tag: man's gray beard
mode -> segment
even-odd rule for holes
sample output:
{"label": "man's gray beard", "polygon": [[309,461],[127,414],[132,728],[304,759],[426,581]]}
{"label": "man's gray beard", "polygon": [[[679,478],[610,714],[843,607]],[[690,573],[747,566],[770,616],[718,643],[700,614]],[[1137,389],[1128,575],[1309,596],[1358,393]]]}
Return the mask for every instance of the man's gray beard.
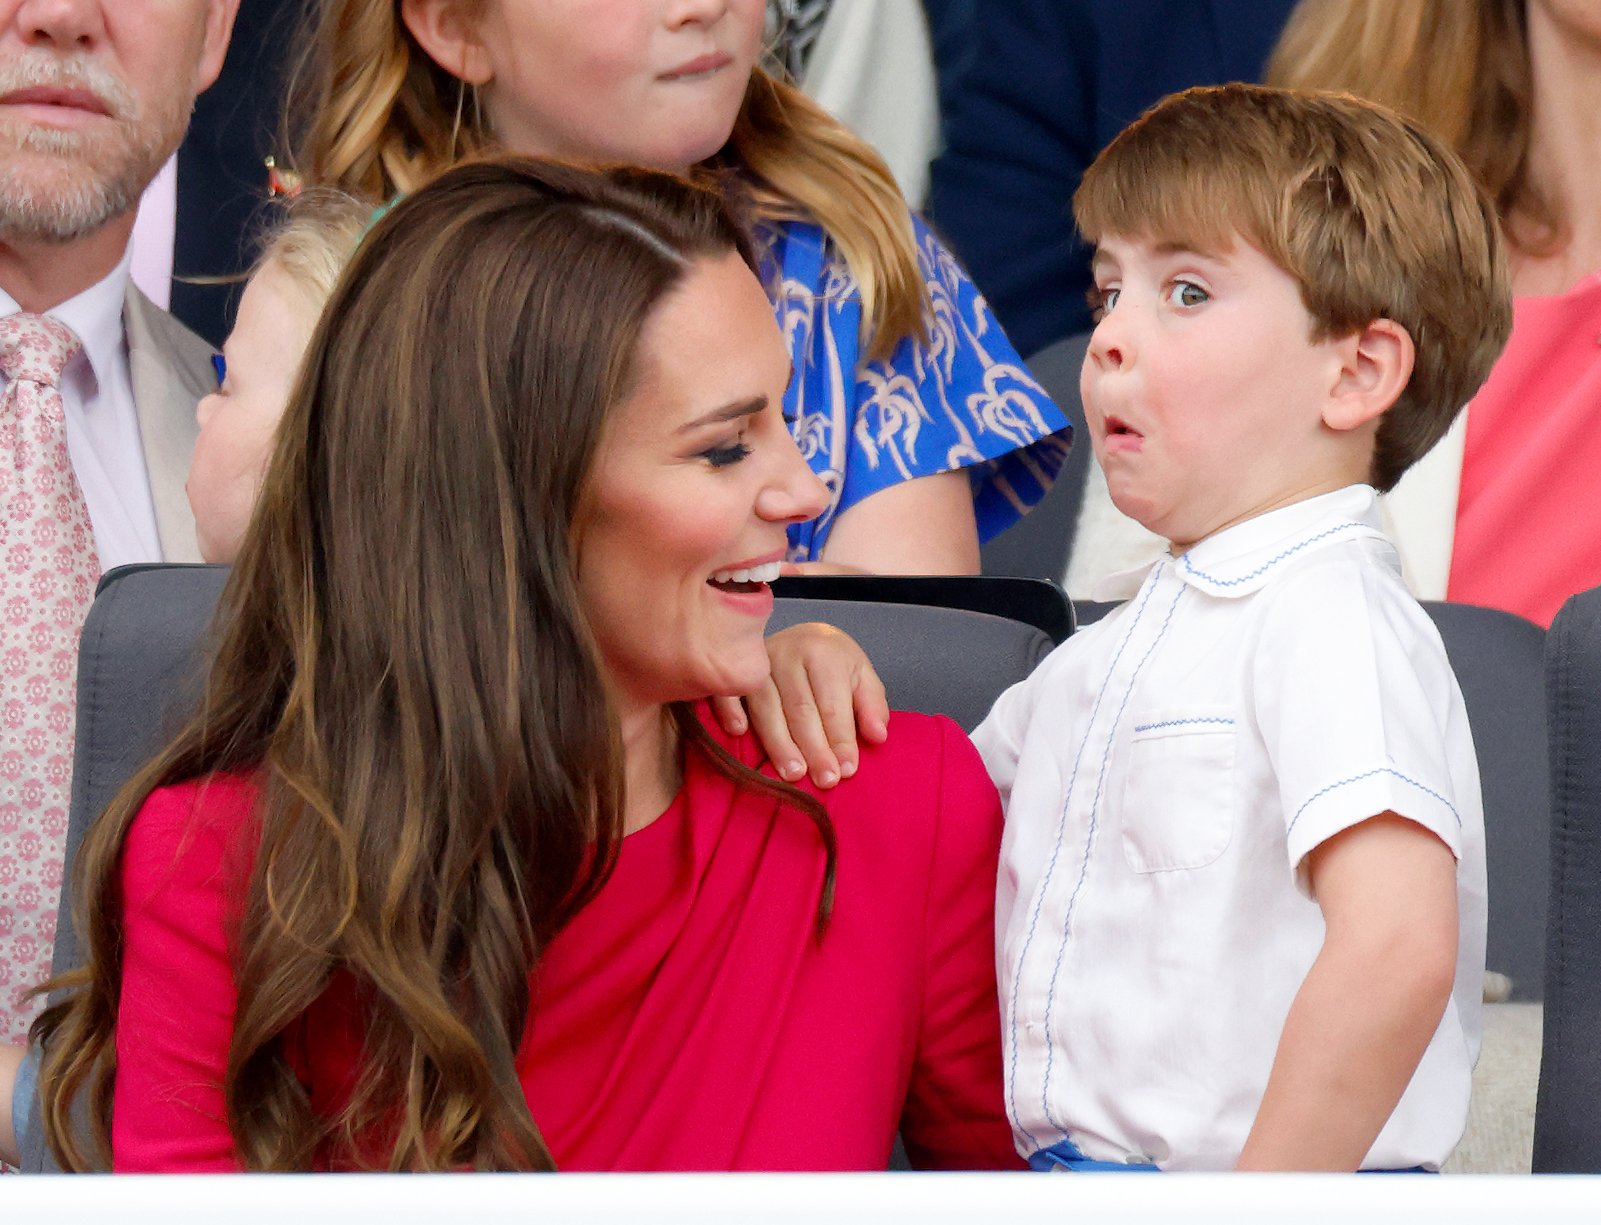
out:
{"label": "man's gray beard", "polygon": [[143,192],[181,140],[193,109],[194,94],[188,94],[155,113],[117,119],[111,132],[96,134],[20,124],[12,126],[0,122],[0,241],[67,243],[84,237],[137,206]]}
{"label": "man's gray beard", "polygon": [[[89,235],[136,206],[144,190],[170,155],[167,133],[143,124],[121,126],[124,140],[112,150],[103,147],[111,142],[90,139],[80,133],[29,127],[14,135],[0,128],[0,240],[67,243]],[[54,165],[40,169],[46,157],[60,160]]]}

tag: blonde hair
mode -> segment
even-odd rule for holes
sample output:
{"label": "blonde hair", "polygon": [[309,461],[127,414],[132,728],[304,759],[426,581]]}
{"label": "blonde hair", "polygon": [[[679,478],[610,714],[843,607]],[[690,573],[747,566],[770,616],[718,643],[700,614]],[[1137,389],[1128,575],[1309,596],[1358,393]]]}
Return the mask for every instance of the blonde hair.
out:
{"label": "blonde hair", "polygon": [[340,276],[372,218],[372,206],[341,191],[328,188],[313,188],[302,191],[289,205],[281,220],[264,235],[252,275],[270,266],[282,273],[302,294],[308,304],[319,312],[332,294]]}
{"label": "blonde hair", "polygon": [[1492,204],[1458,158],[1438,139],[1384,107],[1346,95],[1307,93],[1238,84],[1189,90],[1163,100],[1118,136],[1089,168],[1074,199],[1074,216],[1088,242],[1113,234],[1145,236],[1204,251],[1227,251],[1237,235],[1256,246],[1297,281],[1313,325],[1312,341],[1352,334],[1382,317],[1406,328],[1416,352],[1409,384],[1380,421],[1370,482],[1385,491],[1443,436],[1456,414],[1483,382],[1511,332],[1510,280]]}
{"label": "blonde hair", "polygon": [[1538,255],[1559,246],[1566,235],[1566,222],[1528,174],[1532,87],[1525,0],[1303,0],[1296,6],[1266,67],[1266,83],[1287,88],[1341,90],[1386,105],[1413,119],[1451,146],[1492,198],[1513,242],[1521,249]]}
{"label": "blonde hair", "polygon": [[[434,62],[412,36],[398,13],[400,0],[315,0],[306,42],[290,95],[290,117],[300,128],[290,136],[297,166],[308,182],[330,185],[377,203],[414,190],[458,162],[495,149],[474,89]],[[760,219],[815,221],[835,243],[856,282],[862,306],[865,357],[884,360],[905,337],[926,340],[929,293],[919,267],[911,215],[890,171],[875,151],[792,85],[755,67],[729,142],[709,165],[733,170],[749,184]]]}

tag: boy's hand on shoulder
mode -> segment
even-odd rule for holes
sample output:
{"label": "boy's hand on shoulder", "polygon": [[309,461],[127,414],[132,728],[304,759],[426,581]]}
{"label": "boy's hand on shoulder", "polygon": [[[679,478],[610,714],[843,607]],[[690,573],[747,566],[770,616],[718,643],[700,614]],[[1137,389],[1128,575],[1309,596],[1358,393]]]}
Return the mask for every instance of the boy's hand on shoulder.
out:
{"label": "boy's hand on shoulder", "polygon": [[794,782],[809,773],[816,786],[826,789],[855,774],[859,761],[858,738],[874,745],[887,740],[889,712],[885,688],[862,648],[845,632],[822,623],[803,623],[771,635],[766,641],[771,668],[768,681],[756,691],[741,698],[714,698],[713,708],[724,729],[735,736],[751,729],[784,780]]}
{"label": "boy's hand on shoulder", "polygon": [[1327,924],[1324,945],[1297,994],[1285,1023],[1266,1092],[1237,1169],[1354,1170],[1359,1166],[1400,1099],[1439,1024],[1454,984],[1458,935],[1456,860],[1450,849],[1426,828],[1388,811],[1338,833],[1313,850],[1307,860],[1309,883]]}

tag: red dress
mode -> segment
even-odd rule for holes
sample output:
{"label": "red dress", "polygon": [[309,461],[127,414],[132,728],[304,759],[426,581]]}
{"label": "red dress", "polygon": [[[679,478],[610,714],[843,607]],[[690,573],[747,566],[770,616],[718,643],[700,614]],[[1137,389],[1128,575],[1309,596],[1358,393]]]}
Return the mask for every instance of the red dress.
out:
{"label": "red dress", "polygon": [[[679,797],[658,820],[625,839],[616,870],[598,897],[552,943],[533,976],[534,1013],[517,1062],[523,1089],[559,1168],[574,1170],[882,1170],[899,1129],[915,1166],[995,1169],[1019,1166],[1003,1111],[992,914],[1001,819],[996,795],[971,744],[950,721],[898,713],[888,745],[864,748],[858,776],[823,794],[839,843],[835,911],[821,943],[813,929],[823,870],[821,842],[805,815],[734,787],[691,748]],[[122,870],[125,939],[113,1134],[117,1170],[209,1171],[237,1168],[220,1093],[236,994],[227,942],[247,874],[254,784],[244,777],[218,775],[154,792],[130,828]],[[350,978],[340,977],[284,1040],[318,1110],[334,1110],[355,1068],[360,1021]],[[759,761],[753,739],[727,742],[747,764]]]}

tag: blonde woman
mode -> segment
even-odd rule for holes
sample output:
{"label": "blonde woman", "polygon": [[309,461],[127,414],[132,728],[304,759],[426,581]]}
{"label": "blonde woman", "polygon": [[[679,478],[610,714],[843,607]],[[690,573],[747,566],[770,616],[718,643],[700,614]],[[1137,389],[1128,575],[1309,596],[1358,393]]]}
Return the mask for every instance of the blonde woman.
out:
{"label": "blonde woman", "polygon": [[791,350],[795,373],[784,400],[793,435],[829,493],[822,514],[790,531],[789,561],[879,572],[970,572],[978,569],[978,541],[1004,529],[1043,495],[1066,453],[1066,421],[1029,375],[973,285],[931,233],[913,217],[879,157],[799,92],[756,67],[764,23],[762,0],[320,0],[310,34],[312,52],[291,109],[300,137],[300,167],[307,177],[378,201],[413,190],[460,159],[492,149],[581,161],[723,172],[749,196],[761,231],[763,278]]}
{"label": "blonde woman", "polygon": [[1505,608],[1547,625],[1569,595],[1601,582],[1601,488],[1593,477],[1601,463],[1601,430],[1594,426],[1601,393],[1601,213],[1594,185],[1601,180],[1601,7],[1588,0],[1483,0],[1444,5],[1420,0],[1303,0],[1293,15],[1267,72],[1273,84],[1348,90],[1407,112],[1451,143],[1495,199],[1509,242],[1516,313],[1511,341],[1460,427],[1398,489],[1390,509],[1398,541],[1419,595]]}

